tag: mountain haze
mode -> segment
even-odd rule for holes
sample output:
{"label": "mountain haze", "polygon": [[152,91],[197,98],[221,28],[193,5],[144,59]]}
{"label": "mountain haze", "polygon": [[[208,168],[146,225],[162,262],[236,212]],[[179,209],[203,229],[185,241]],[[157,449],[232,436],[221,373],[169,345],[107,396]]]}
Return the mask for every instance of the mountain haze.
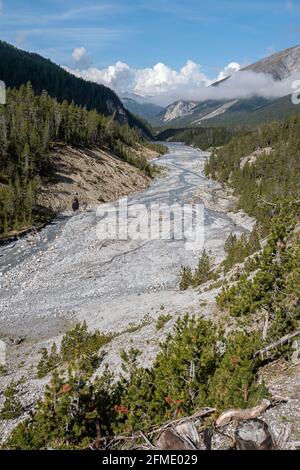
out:
{"label": "mountain haze", "polygon": [[[293,104],[290,96],[278,98],[268,98],[261,96],[253,96],[249,98],[229,99],[217,100],[211,99],[196,103],[193,101],[182,101],[173,103],[166,107],[162,113],[151,120],[152,125],[161,126],[166,124],[178,127],[189,126],[203,126],[234,125],[268,121],[284,117],[298,113],[300,109]],[[271,75],[274,81],[279,82],[288,78],[300,71],[300,45],[296,46],[274,54],[244,68],[236,74],[250,72]],[[228,77],[210,86],[221,88],[223,83],[231,77]],[[184,106],[179,106],[178,103],[184,103]]]}
{"label": "mountain haze", "polygon": [[164,108],[158,105],[151,102],[151,98],[146,97],[133,93],[120,93],[119,96],[125,108],[133,114],[138,116],[144,119],[150,119],[156,116],[164,110]]}

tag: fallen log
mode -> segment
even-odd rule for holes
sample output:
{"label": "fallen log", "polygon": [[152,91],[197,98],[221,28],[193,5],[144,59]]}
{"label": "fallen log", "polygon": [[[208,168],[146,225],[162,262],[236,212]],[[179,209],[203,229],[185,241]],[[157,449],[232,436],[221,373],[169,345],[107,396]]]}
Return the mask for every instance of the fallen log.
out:
{"label": "fallen log", "polygon": [[255,351],[254,357],[256,357],[260,355],[263,360],[264,355],[267,354],[274,349],[287,343],[291,340],[297,336],[300,336],[300,330],[298,330],[290,334],[286,335],[280,339],[264,348],[256,352]]}
{"label": "fallen log", "polygon": [[275,445],[267,424],[263,421],[258,419],[250,419],[252,420],[245,421],[238,426],[235,432],[235,436],[236,446],[237,450],[275,450]]}
{"label": "fallen log", "polygon": [[248,420],[256,418],[266,411],[271,405],[271,400],[264,399],[260,404],[252,408],[246,409],[231,409],[224,412],[220,415],[216,422],[216,427],[220,427],[228,425],[232,420]]}
{"label": "fallen log", "polygon": [[285,450],[286,448],[287,443],[289,440],[291,436],[292,429],[292,425],[293,424],[289,423],[283,429],[279,435],[276,439],[276,446],[277,450]]}
{"label": "fallen log", "polygon": [[[187,448],[181,446],[190,446],[188,450],[197,449],[202,446],[202,442],[196,440],[196,435],[197,431],[193,423],[217,411],[215,408],[203,408],[192,415],[168,421],[164,425],[153,428],[146,433],[138,432],[135,433],[130,436],[126,435],[115,436],[110,439],[108,438],[97,440],[93,441],[88,447],[90,449],[96,449],[102,446],[106,449],[114,450],[120,446],[128,444],[131,449],[141,449],[141,439],[145,442],[146,446],[142,446],[148,450],[157,449],[158,442],[154,446],[151,441],[153,439],[158,435],[162,435],[165,431],[170,430],[177,435],[175,437],[168,434],[163,437],[165,443],[161,443],[161,445],[174,445],[175,439],[181,447],[177,450],[187,450]],[[206,449],[209,445],[207,438],[204,444]],[[166,443],[170,440],[169,444]],[[187,430],[189,426],[189,432]],[[193,442],[195,438],[196,442]]]}

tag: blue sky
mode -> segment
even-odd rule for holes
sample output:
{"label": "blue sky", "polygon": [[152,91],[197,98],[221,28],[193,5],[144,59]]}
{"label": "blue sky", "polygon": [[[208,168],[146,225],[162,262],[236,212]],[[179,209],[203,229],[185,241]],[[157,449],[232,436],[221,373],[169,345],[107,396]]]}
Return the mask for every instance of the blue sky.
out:
{"label": "blue sky", "polygon": [[58,63],[74,69],[83,65],[71,58],[75,48],[85,48],[85,65],[102,69],[119,61],[127,64],[134,69],[143,69],[161,62],[176,71],[183,67],[188,59],[201,66],[201,70],[210,78],[214,78],[225,66],[234,61],[242,65],[253,62],[271,53],[300,43],[300,0],[267,0],[263,1],[227,0],[89,0],[26,0],[0,0],[1,8],[0,20],[1,38],[22,48],[39,53]]}

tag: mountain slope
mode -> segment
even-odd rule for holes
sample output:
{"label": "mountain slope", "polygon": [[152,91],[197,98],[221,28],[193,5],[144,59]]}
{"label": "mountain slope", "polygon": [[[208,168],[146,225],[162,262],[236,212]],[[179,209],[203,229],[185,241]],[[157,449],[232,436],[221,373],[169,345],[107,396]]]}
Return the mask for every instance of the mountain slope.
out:
{"label": "mountain slope", "polygon": [[164,108],[151,102],[149,99],[133,93],[125,94],[125,93],[120,95],[120,98],[125,108],[135,115],[147,120],[152,118],[156,116],[162,112]]}
{"label": "mountain slope", "polygon": [[4,81],[7,87],[14,88],[18,88],[29,81],[31,82],[33,89],[37,94],[41,94],[46,89],[50,96],[61,102],[65,100],[71,103],[73,100],[76,105],[84,106],[89,110],[95,109],[98,112],[106,116],[114,114],[114,112],[119,123],[127,123],[131,126],[140,128],[147,136],[152,136],[148,128],[124,108],[124,107],[117,95],[110,89],[102,85],[86,81],[71,74],[59,66],[37,54],[24,51],[16,48],[6,42],[0,41],[0,80]]}
{"label": "mountain slope", "polygon": [[163,114],[162,115],[162,119],[164,123],[172,121],[175,119],[183,117],[192,114],[194,108],[197,106],[198,102],[180,100],[170,105],[165,109]]}
{"label": "mountain slope", "polygon": [[[154,123],[151,119],[152,124],[159,125],[169,124],[177,127],[202,125],[201,126],[235,125],[253,123],[266,121],[274,119],[281,119],[293,114],[299,114],[300,108],[292,104],[291,97],[287,96],[282,98],[266,98],[258,96],[252,96],[251,98],[224,100],[207,100],[200,103],[194,107],[192,102],[186,102],[186,107],[190,106],[191,111],[187,113],[178,114],[171,119],[165,119],[169,114],[169,110],[176,106],[176,102],[170,105],[156,118]],[[277,81],[283,80],[300,71],[300,47],[299,45],[272,55],[246,67],[236,73],[249,72],[262,73],[272,75],[273,79]],[[214,87],[222,87],[222,84],[230,78],[227,78],[212,85]]]}
{"label": "mountain slope", "polygon": [[289,95],[284,97],[273,100],[266,100],[266,103],[258,107],[251,109],[248,107],[250,100],[239,100],[238,105],[227,112],[212,119],[203,119],[201,122],[201,126],[217,127],[220,126],[233,126],[257,124],[261,124],[277,120],[282,120],[294,115],[298,115],[300,112],[300,106],[295,106],[292,102],[291,95]]}
{"label": "mountain slope", "polygon": [[242,71],[252,71],[258,73],[264,73],[271,74],[275,80],[282,80],[289,77],[295,72],[300,71],[300,45],[295,46],[274,54],[259,61],[242,69]]}

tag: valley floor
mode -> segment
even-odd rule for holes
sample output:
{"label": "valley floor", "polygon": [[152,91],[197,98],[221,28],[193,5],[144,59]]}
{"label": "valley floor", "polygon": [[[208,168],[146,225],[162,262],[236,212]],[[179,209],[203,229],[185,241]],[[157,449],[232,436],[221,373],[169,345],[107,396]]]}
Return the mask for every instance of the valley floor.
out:
{"label": "valley floor", "polygon": [[[195,266],[203,248],[188,251],[183,240],[121,241],[104,241],[97,238],[97,224],[99,220],[96,208],[76,215],[65,213],[35,236],[30,235],[19,241],[1,248],[0,333],[7,346],[7,360],[8,374],[0,378],[1,389],[11,381],[25,376],[23,402],[29,409],[41,393],[48,379],[36,380],[36,366],[40,358],[38,351],[43,347],[49,347],[53,341],[59,342],[62,335],[74,324],[86,320],[90,328],[122,333],[108,345],[106,360],[117,371],[120,365],[119,354],[121,349],[134,346],[143,350],[142,360],[144,365],[152,361],[157,351],[159,342],[172,327],[177,317],[187,312],[214,317],[216,290],[204,292],[192,291],[180,292],[178,286],[181,265]],[[218,196],[220,185],[204,177],[203,170],[208,154],[179,144],[169,144],[170,152],[157,162],[168,170],[163,177],[157,178],[147,189],[128,198],[129,205],[159,203],[186,203],[195,200],[195,190],[214,196],[214,207],[205,207],[205,249],[213,254],[215,263],[219,263],[224,257],[224,244],[229,234],[243,232],[252,227],[254,221],[247,217],[232,213],[230,218],[225,212],[224,203]],[[171,319],[162,331],[156,331],[156,320],[162,314],[170,314]],[[6,424],[3,433],[4,438],[13,424]]]}

